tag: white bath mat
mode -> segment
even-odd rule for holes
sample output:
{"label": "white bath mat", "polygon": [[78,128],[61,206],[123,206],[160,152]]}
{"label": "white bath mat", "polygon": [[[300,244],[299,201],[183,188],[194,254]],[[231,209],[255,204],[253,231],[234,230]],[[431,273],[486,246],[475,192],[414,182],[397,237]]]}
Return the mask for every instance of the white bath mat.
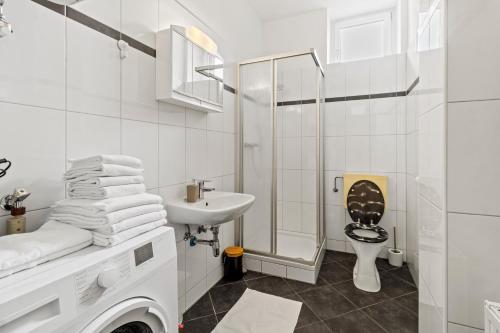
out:
{"label": "white bath mat", "polygon": [[298,319],[302,303],[295,301],[263,293],[250,289],[246,289],[244,293],[235,305],[229,311],[211,333],[293,333]]}

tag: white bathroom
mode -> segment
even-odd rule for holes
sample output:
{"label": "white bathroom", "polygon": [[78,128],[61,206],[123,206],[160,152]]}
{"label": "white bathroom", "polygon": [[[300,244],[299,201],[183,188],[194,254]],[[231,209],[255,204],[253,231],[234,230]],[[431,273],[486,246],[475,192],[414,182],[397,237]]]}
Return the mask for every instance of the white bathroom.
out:
{"label": "white bathroom", "polygon": [[500,249],[499,166],[500,146],[500,0],[210,0],[0,0],[0,333],[193,333],[426,332],[472,333],[500,331],[500,263],[495,255]]}

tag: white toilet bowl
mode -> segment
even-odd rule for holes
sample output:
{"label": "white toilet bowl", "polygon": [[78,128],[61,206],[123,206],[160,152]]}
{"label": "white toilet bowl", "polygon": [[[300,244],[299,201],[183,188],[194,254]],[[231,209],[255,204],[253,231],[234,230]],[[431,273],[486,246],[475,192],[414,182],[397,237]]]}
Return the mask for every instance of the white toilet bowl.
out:
{"label": "white toilet bowl", "polygon": [[375,261],[378,255],[388,240],[388,233],[382,228],[378,226],[384,212],[385,204],[384,196],[378,185],[368,180],[362,180],[356,182],[349,188],[346,203],[348,212],[352,220],[357,222],[348,224],[345,228],[345,234],[351,242],[357,256],[357,260],[353,272],[353,281],[355,286],[359,289],[369,292],[378,292],[381,288],[381,283],[380,278]]}
{"label": "white toilet bowl", "polygon": [[375,261],[379,253],[387,242],[387,240],[379,243],[359,241],[348,236],[355,251],[357,256],[357,260],[353,272],[353,280],[354,284],[358,289],[369,292],[378,292],[381,288],[381,284],[379,275]]}

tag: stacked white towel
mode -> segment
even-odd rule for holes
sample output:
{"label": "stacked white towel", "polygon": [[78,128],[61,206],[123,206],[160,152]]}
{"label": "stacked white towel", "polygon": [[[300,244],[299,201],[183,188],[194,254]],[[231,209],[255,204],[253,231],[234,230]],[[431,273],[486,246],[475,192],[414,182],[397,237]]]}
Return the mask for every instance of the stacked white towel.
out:
{"label": "stacked white towel", "polygon": [[30,233],[7,235],[0,238],[0,278],[22,270],[36,266],[40,264],[66,255],[84,248],[92,244],[92,235],[89,231],[77,228],[73,226],[49,220],[37,230]]}
{"label": "stacked white towel", "polygon": [[166,224],[166,212],[163,207],[161,196],[145,193],[142,163],[139,159],[133,157],[121,155],[99,155],[77,160],[71,160],[72,166],[64,175],[64,179],[67,184],[69,199],[59,201],[53,207],[51,219],[92,231],[94,244],[102,246],[112,246],[160,226]]}

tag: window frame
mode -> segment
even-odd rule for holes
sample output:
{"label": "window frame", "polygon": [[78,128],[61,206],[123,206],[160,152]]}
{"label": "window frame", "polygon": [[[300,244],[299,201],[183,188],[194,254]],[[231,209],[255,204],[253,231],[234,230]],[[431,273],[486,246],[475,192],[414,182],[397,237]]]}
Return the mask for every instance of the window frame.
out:
{"label": "window frame", "polygon": [[386,11],[378,12],[338,21],[334,23],[333,27],[334,33],[334,62],[339,63],[369,59],[351,59],[345,60],[341,59],[341,49],[340,30],[347,29],[353,27],[360,26],[383,21],[384,23],[383,42],[384,40],[383,57],[393,53],[393,14],[392,9]]}

